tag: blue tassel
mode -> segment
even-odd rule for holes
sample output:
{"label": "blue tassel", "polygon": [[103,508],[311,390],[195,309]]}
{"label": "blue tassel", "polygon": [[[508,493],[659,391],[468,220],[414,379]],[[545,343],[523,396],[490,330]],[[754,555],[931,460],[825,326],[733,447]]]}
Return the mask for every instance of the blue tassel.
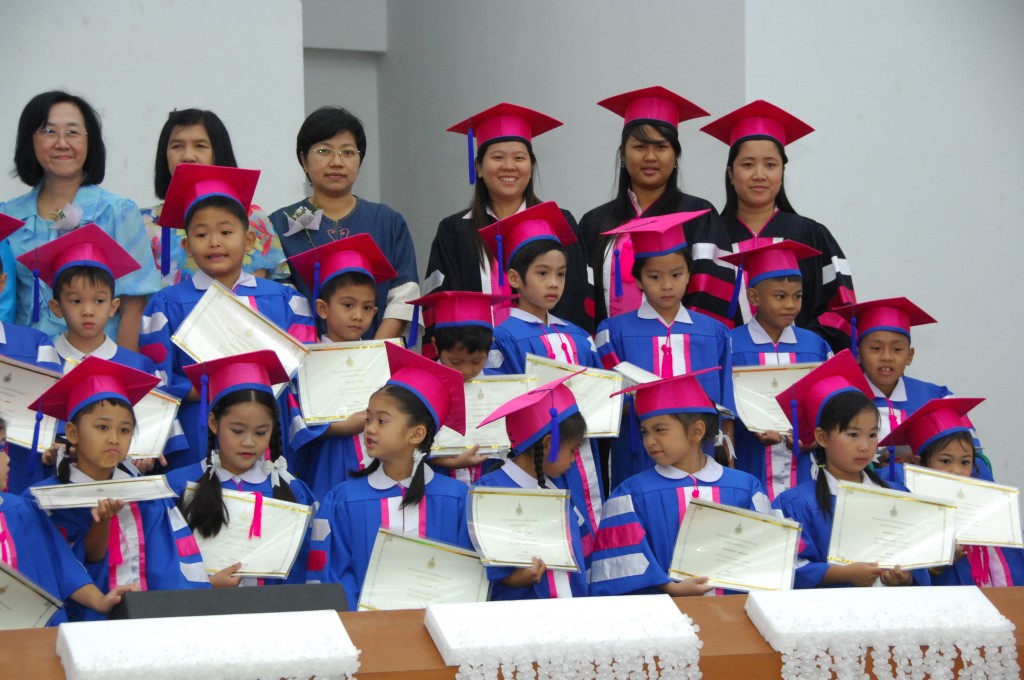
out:
{"label": "blue tassel", "polygon": [[319,298],[321,278],[320,271],[320,262],[318,261],[314,263],[314,273],[313,294],[313,298],[314,302]]}
{"label": "blue tassel", "polygon": [[791,418],[793,426],[793,433],[792,437],[793,441],[793,449],[795,454],[800,454],[800,444],[798,440],[799,435],[798,420],[798,413],[797,402],[795,399],[790,401],[791,413]]}
{"label": "blue tassel", "polygon": [[419,315],[419,305],[413,305],[413,312],[411,324],[409,332],[409,350],[415,347],[419,338],[418,337]]}
{"label": "blue tassel", "polygon": [[627,415],[629,432],[629,442],[632,455],[645,455],[642,437],[640,436],[639,421],[635,412],[635,398],[633,394],[627,394],[625,398],[626,411]]}
{"label": "blue tassel", "polygon": [[40,320],[41,292],[40,287],[40,274],[37,268],[33,270],[33,300],[32,323],[36,325]]}
{"label": "blue tassel", "polygon": [[503,238],[501,234],[496,235],[497,251],[497,262],[499,269],[499,286],[504,287],[505,283],[503,244]]}
{"label": "blue tassel", "polygon": [[[41,422],[44,416],[42,412],[37,411],[35,417],[35,423],[31,451],[34,455],[38,450],[40,434]],[[34,456],[36,466],[41,465],[41,457],[37,456]]]}
{"label": "blue tassel", "polygon": [[475,138],[473,128],[470,127],[467,134],[468,165],[469,171],[469,182],[471,185],[475,185],[477,178],[475,167]]}
{"label": "blue tassel", "polygon": [[738,307],[740,290],[742,286],[743,269],[741,264],[737,268],[735,284],[728,309],[727,318],[731,319],[735,319]]}
{"label": "blue tassel", "polygon": [[557,420],[558,410],[553,406],[548,410],[551,417],[551,437],[548,458],[548,462],[553,462],[557,459],[560,448],[560,426]]}
{"label": "blue tassel", "polygon": [[622,281],[621,268],[621,252],[619,249],[615,249],[613,254],[615,262],[615,278],[614,291],[616,297],[621,298],[624,294]]}
{"label": "blue tassel", "polygon": [[162,276],[167,276],[170,272],[170,251],[172,247],[172,243],[170,229],[163,228],[161,238],[161,272]]}
{"label": "blue tassel", "polygon": [[854,359],[858,358],[857,320],[856,316],[851,318],[852,336],[851,350],[853,355]]}
{"label": "blue tassel", "polygon": [[205,373],[200,380],[201,385],[200,392],[200,412],[202,432],[203,433],[201,442],[207,442],[209,436],[208,427],[209,429],[208,383],[208,377]]}
{"label": "blue tassel", "polygon": [[895,473],[896,463],[895,446],[891,445],[888,447],[889,461],[888,477],[890,482],[896,482],[896,471]]}

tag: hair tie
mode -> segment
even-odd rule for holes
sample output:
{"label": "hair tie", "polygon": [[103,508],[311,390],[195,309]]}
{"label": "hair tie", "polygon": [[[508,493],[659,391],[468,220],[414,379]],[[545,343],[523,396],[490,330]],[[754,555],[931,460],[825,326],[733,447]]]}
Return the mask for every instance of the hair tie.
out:
{"label": "hair tie", "polygon": [[427,456],[427,452],[423,451],[419,449],[415,449],[413,453],[413,463],[412,476],[415,476],[417,470]]}

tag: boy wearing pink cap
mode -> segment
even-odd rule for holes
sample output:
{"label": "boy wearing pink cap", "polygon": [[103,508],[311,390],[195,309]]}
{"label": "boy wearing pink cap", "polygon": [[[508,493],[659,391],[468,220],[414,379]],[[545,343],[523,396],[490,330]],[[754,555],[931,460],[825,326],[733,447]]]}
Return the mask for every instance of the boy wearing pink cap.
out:
{"label": "boy wearing pink cap", "polygon": [[[747,300],[757,312],[745,325],[730,330],[733,366],[777,365],[825,361],[832,356],[831,348],[820,336],[794,325],[802,305],[803,290],[799,260],[817,255],[818,251],[799,243],[784,240],[777,243],[757,245],[747,242],[739,245],[739,253],[722,258],[734,266],[747,277]],[[796,484],[800,451],[792,449],[792,437],[784,437],[777,432],[751,432],[738,420],[735,431],[736,465],[759,479],[765,487],[770,501],[774,501],[778,494]]]}
{"label": "boy wearing pink cap", "polygon": [[[184,367],[196,363],[170,339],[215,280],[230,289],[284,330],[302,342],[315,342],[316,333],[309,302],[293,288],[243,272],[244,256],[256,236],[248,229],[248,211],[260,171],[226,167],[182,164],[175,169],[160,218],[160,225],[166,229],[184,230],[185,246],[200,270],[190,279],[160,290],[151,297],[144,313],[140,336],[140,352],[151,358],[167,377],[167,390],[182,401],[179,416],[190,445],[190,453],[174,456],[169,462],[170,470],[202,460],[206,445],[201,434],[206,423],[200,423],[198,397],[185,375]],[[287,395],[282,395],[282,417],[286,429],[288,414]]]}

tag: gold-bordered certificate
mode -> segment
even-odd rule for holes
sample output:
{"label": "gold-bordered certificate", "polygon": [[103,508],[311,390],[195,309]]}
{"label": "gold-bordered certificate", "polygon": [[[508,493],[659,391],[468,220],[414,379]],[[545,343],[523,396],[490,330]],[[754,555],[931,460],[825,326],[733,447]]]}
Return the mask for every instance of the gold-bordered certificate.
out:
{"label": "gold-bordered certificate", "polygon": [[[569,379],[565,384],[573,393],[580,411],[587,423],[587,438],[618,437],[622,418],[622,394],[610,396],[622,388],[623,376],[618,372],[600,369],[586,368],[584,372]],[[569,374],[578,373],[583,367],[530,354],[526,354],[526,374],[537,379],[535,386],[540,386]]]}
{"label": "gold-bordered certificate", "polygon": [[907,465],[905,469],[906,486],[916,494],[946,499],[957,507],[956,538],[958,543],[969,545],[986,545],[1016,548],[1024,547],[1022,541],[1019,498],[1019,489],[969,477],[965,477],[942,472],[928,468]]}
{"label": "gold-bordered certificate", "polygon": [[530,567],[534,557],[539,557],[549,569],[578,572],[580,568],[573,553],[569,522],[569,492],[561,489],[515,489],[477,486],[470,489],[468,523],[472,541],[482,562],[488,566]]}
{"label": "gold-bordered certificate", "polygon": [[381,528],[378,532],[360,594],[358,610],[422,609],[430,604],[481,602],[488,600],[489,586],[486,571],[478,556],[471,551],[444,543],[407,535]]}
{"label": "gold-bordered certificate", "polygon": [[0,561],[0,630],[12,630],[44,627],[56,611],[63,607],[63,602],[39,586],[20,572]]}
{"label": "gold-bordered certificate", "polygon": [[889,568],[897,566],[908,569],[938,566],[951,564],[955,547],[956,509],[954,505],[938,499],[862,484],[839,482],[828,559],[829,564],[848,564],[858,562],[876,562],[880,567]]}
{"label": "gold-bordered certificate", "polygon": [[136,422],[135,434],[129,452],[129,457],[135,459],[160,457],[173,429],[180,404],[179,400],[158,389],[154,389],[140,400],[134,407]]}
{"label": "gold-bordered certificate", "polygon": [[677,537],[669,574],[676,578],[708,577],[708,583],[713,586],[743,591],[786,590],[793,588],[795,562],[802,528],[798,522],[700,499],[693,499],[688,505]]}
{"label": "gold-bordered certificate", "polygon": [[[36,413],[28,407],[60,379],[62,374],[6,357],[0,356],[0,415],[7,421],[7,437],[9,441],[25,448],[31,448],[36,424]],[[45,451],[54,441],[58,421],[49,416],[44,416],[40,423],[40,432],[37,451]]]}
{"label": "gold-bordered certificate", "polygon": [[735,400],[739,418],[749,431],[760,432],[769,431],[790,432],[792,428],[789,419],[775,399],[776,396],[822,364],[818,362],[781,365],[753,366],[734,366],[732,375]]}
{"label": "gold-bordered certificate", "polygon": [[309,352],[298,371],[299,399],[304,421],[309,424],[338,422],[366,409],[370,396],[391,378],[385,343],[391,342],[403,345],[401,339],[390,339],[333,343],[322,343],[308,346]]}
{"label": "gold-bordered certificate", "polygon": [[527,375],[516,375],[484,376],[464,383],[466,410],[466,435],[461,435],[447,427],[441,427],[430,453],[435,456],[458,455],[467,449],[479,445],[479,455],[500,455],[510,447],[504,417],[479,428],[479,423],[503,404],[523,394],[537,384],[536,379]]}
{"label": "gold-bordered certificate", "polygon": [[39,506],[44,509],[83,508],[95,507],[100,500],[108,498],[128,502],[136,502],[166,498],[173,498],[178,495],[171,489],[164,475],[153,475],[123,479],[29,487],[29,490],[35,498]]}

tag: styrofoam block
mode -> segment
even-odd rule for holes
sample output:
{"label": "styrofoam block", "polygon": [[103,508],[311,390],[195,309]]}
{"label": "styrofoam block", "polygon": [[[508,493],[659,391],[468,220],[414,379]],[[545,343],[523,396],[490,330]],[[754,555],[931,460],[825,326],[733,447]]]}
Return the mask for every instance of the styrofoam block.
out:
{"label": "styrofoam block", "polygon": [[177,678],[240,680],[295,678],[324,680],[351,677],[359,667],[358,653],[335,611],[317,611],[142,619],[60,624],[58,632],[56,651],[62,662],[68,680],[158,680]]}

